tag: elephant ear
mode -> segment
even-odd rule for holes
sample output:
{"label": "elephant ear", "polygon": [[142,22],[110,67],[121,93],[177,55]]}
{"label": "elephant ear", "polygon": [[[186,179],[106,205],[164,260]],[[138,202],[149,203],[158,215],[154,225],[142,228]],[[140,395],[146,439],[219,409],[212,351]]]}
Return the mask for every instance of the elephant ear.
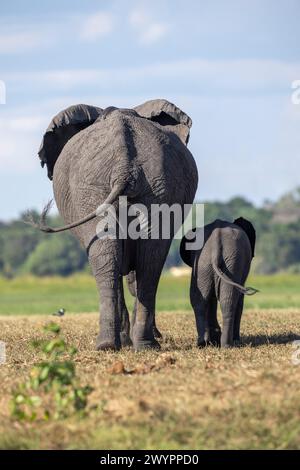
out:
{"label": "elephant ear", "polygon": [[252,253],[252,257],[256,256],[255,255],[255,254],[256,232],[252,223],[242,217],[241,217],[232,222],[236,225],[237,225],[243,229],[246,233],[250,242]]}
{"label": "elephant ear", "polygon": [[191,243],[195,241],[196,233],[197,228],[194,228],[187,233],[187,235],[182,238],[180,246],[180,255],[182,259],[188,266],[192,267],[195,255],[195,251],[187,249],[187,244]]}
{"label": "elephant ear", "polygon": [[38,153],[42,167],[46,164],[49,178],[52,181],[54,166],[63,148],[72,136],[94,123],[99,116],[103,114],[102,108],[81,104],[71,106],[57,114],[51,121],[43,137],[41,145]]}
{"label": "elephant ear", "polygon": [[142,117],[158,123],[162,126],[165,126],[169,130],[175,133],[186,146],[188,144],[190,129],[192,125],[192,121],[190,117],[174,104],[164,99],[157,99],[148,101],[134,108],[135,111]]}

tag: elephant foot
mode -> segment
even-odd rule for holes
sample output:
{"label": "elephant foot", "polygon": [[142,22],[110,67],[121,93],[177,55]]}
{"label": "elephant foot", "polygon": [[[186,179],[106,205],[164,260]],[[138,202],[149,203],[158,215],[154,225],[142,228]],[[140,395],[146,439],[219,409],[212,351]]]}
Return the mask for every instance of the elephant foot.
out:
{"label": "elephant foot", "polygon": [[152,340],[146,340],[134,341],[133,345],[136,352],[148,349],[153,349],[160,350],[161,348],[160,344],[154,339]]}
{"label": "elephant foot", "polygon": [[103,339],[99,337],[97,337],[96,344],[96,350],[99,351],[105,351],[109,350],[112,351],[116,351],[120,350],[121,346],[121,345],[120,341],[105,339]]}
{"label": "elephant foot", "polygon": [[214,336],[210,337],[208,341],[207,340],[207,345],[215,347],[219,347],[221,346],[221,342],[220,335],[218,336]]}
{"label": "elephant foot", "polygon": [[199,340],[198,338],[197,345],[199,348],[203,348],[207,346],[207,342],[204,340]]}
{"label": "elephant foot", "polygon": [[204,338],[205,341],[207,346],[220,347],[221,343],[221,332],[220,328],[211,328],[207,330],[206,330]]}
{"label": "elephant foot", "polygon": [[220,338],[220,336],[212,337],[208,335],[206,335],[204,341],[199,341],[198,339],[198,344],[197,342],[198,347],[210,346],[211,347],[220,347],[221,343]]}
{"label": "elephant foot", "polygon": [[154,326],[153,330],[153,334],[155,338],[162,338],[162,335],[156,326]]}
{"label": "elephant foot", "polygon": [[224,349],[228,349],[233,347],[233,345],[231,344],[221,344],[221,348]]}
{"label": "elephant foot", "polygon": [[120,334],[121,346],[123,347],[127,347],[132,346],[132,342],[130,337],[128,333],[126,332],[121,332]]}

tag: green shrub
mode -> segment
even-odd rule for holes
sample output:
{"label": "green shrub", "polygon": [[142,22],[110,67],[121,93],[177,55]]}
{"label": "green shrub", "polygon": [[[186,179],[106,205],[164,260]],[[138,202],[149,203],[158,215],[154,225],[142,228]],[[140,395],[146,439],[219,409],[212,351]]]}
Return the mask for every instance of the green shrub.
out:
{"label": "green shrub", "polygon": [[65,418],[75,413],[84,413],[88,403],[88,397],[92,390],[89,385],[83,386],[79,385],[75,370],[75,365],[72,359],[78,350],[73,346],[69,346],[61,336],[61,330],[58,324],[52,322],[44,327],[44,331],[51,334],[51,339],[37,340],[32,343],[34,348],[43,354],[43,361],[33,367],[28,380],[18,386],[13,392],[11,403],[11,415],[18,420],[26,420],[33,421],[37,419],[60,419]]}

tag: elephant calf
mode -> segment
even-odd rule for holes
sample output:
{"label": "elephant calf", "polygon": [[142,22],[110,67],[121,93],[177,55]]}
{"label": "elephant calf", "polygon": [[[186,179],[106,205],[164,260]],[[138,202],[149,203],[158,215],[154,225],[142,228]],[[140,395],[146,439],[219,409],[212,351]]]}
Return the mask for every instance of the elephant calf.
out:
{"label": "elephant calf", "polygon": [[[195,314],[198,336],[198,346],[202,347],[208,343],[229,347],[240,340],[240,324],[243,307],[244,295],[251,295],[257,293],[256,289],[244,287],[254,253],[256,236],[254,226],[243,217],[237,219],[232,223],[218,219],[204,227],[204,243],[201,249],[196,250],[190,249],[199,229],[195,229],[181,240],[180,253],[182,258],[185,263],[192,267],[192,274],[190,292],[191,303]],[[222,335],[217,319],[217,304],[219,300],[223,319]]]}

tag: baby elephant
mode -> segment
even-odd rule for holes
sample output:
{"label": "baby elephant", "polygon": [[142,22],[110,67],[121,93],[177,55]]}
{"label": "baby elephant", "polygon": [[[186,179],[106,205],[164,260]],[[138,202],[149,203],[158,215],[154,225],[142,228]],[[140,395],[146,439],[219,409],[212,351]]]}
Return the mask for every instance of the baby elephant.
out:
{"label": "baby elephant", "polygon": [[[184,262],[192,267],[192,274],[190,292],[191,303],[195,313],[198,336],[198,346],[202,347],[208,343],[229,347],[240,340],[240,325],[244,299],[244,295],[251,295],[257,293],[256,289],[243,287],[249,272],[252,259],[254,255],[256,235],[253,225],[241,216],[232,223],[217,219],[212,223],[204,227],[204,243],[201,249],[194,249],[193,244],[202,229],[194,229],[181,240],[180,253]],[[217,319],[217,301],[220,302],[223,320],[222,334]]]}

